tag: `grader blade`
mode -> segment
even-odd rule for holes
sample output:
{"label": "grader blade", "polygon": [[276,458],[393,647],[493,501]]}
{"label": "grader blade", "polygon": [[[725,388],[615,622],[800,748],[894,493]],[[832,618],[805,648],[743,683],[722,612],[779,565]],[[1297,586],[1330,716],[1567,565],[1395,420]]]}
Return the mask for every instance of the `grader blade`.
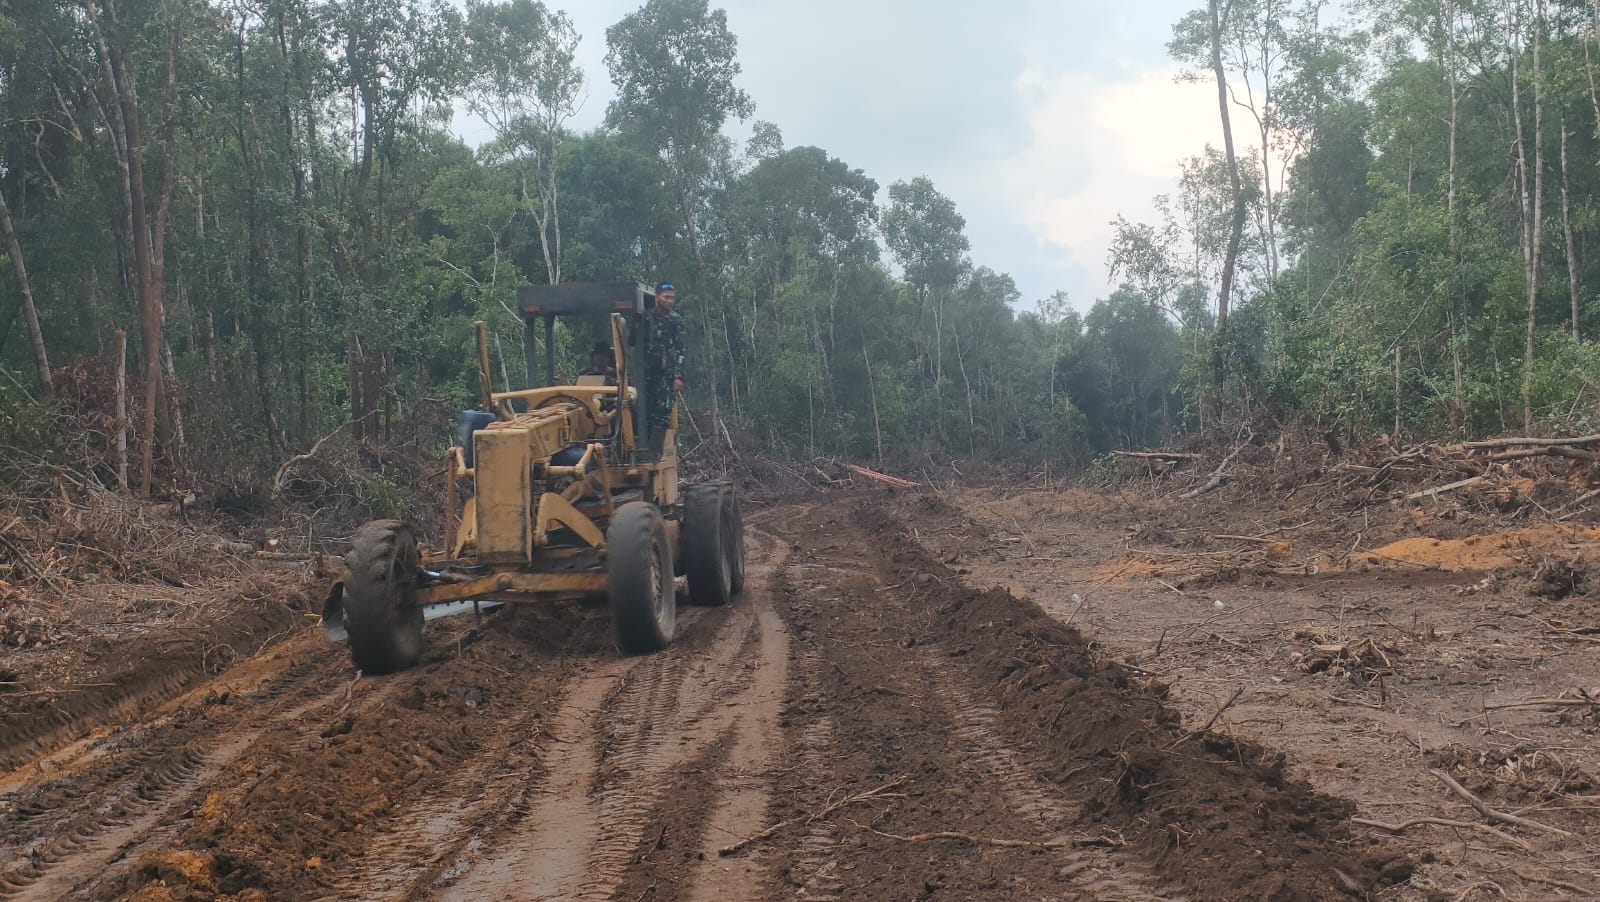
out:
{"label": "grader blade", "polygon": [[[326,640],[334,644],[347,644],[349,639],[345,621],[344,588],[342,582],[336,583],[329,595],[324,601],[321,619]],[[463,600],[427,605],[423,606],[423,619],[429,621],[476,611],[487,612],[502,606],[502,602],[487,600]]]}

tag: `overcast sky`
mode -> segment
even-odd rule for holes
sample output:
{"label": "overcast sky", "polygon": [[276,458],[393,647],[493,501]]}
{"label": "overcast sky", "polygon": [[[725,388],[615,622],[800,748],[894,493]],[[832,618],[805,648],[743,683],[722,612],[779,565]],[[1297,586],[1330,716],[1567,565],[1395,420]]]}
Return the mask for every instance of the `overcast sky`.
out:
{"label": "overcast sky", "polygon": [[[1175,68],[1164,51],[1173,23],[1199,0],[1145,0],[1107,4],[1055,0],[997,0],[981,5],[944,0],[712,0],[726,9],[743,70],[739,82],[756,104],[756,118],[776,122],[788,146],[817,145],[878,181],[883,202],[890,183],[924,174],[955,201],[966,220],[974,262],[1014,276],[1025,308],[1060,288],[1081,311],[1109,292],[1105,259],[1111,220],[1120,212],[1131,219],[1152,218],[1151,196],[1174,189],[1179,159],[1220,141],[1213,86],[1174,83]],[[588,98],[574,125],[584,130],[598,124],[613,93],[604,64],[606,28],[640,5],[639,0],[584,0],[565,9],[583,38],[578,57],[588,76]],[[463,118],[457,125],[473,140],[477,129]]]}

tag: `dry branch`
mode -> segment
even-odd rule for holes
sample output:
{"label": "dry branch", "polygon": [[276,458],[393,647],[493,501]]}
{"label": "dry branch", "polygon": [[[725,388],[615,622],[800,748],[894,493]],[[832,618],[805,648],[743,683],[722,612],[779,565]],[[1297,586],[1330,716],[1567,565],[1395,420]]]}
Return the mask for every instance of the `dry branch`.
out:
{"label": "dry branch", "polygon": [[1600,893],[1594,889],[1584,887],[1571,883],[1544,876],[1528,874],[1511,867],[1510,871],[1523,881],[1537,883],[1571,891],[1590,898],[1600,897]]}
{"label": "dry branch", "polygon": [[1363,818],[1352,818],[1350,822],[1398,834],[1418,825],[1428,825],[1477,830],[1488,833],[1526,852],[1536,852],[1535,848],[1529,843],[1487,824],[1432,817],[1418,817],[1396,824],[1391,824]]}
{"label": "dry branch", "polygon": [[1232,707],[1241,696],[1245,687],[1241,685],[1235,689],[1231,696],[1216,710],[1206,723],[1196,730],[1186,733],[1167,745],[1163,750],[1171,751],[1192,737],[1206,733],[1227,710]]}
{"label": "dry branch", "polygon": [[1219,534],[1207,536],[1207,540],[1225,540],[1245,542],[1269,545],[1273,545],[1278,544],[1280,540],[1267,537]]}
{"label": "dry branch", "polygon": [[1557,519],[1561,520],[1566,520],[1575,515],[1579,512],[1576,508],[1593,499],[1600,496],[1600,487],[1584,493],[1573,500],[1562,508],[1563,511],[1569,511]]}
{"label": "dry branch", "polygon": [[1563,837],[1572,837],[1570,832],[1493,809],[1488,806],[1444,772],[1436,769],[1430,769],[1430,773],[1438,779],[1481,814],[1489,819],[1512,825],[1540,831]]}
{"label": "dry branch", "polygon": [[1196,488],[1185,492],[1179,495],[1180,499],[1187,500],[1195,498],[1207,493],[1221,486],[1228,467],[1239,453],[1247,446],[1253,437],[1253,433],[1247,436],[1219,465],[1213,472],[1207,482]]}
{"label": "dry branch", "polygon": [[1194,453],[1168,452],[1161,451],[1153,452],[1141,452],[1113,450],[1112,454],[1117,457],[1174,461],[1187,461],[1198,460],[1200,455]]}
{"label": "dry branch", "polygon": [[895,834],[856,824],[863,831],[910,844],[941,840],[964,842],[972,845],[1005,848],[1017,848],[1037,850],[1047,850],[1072,847],[1083,844],[1061,839],[1045,841],[1018,840],[988,837],[953,831],[942,831],[908,835]]}
{"label": "dry branch", "polygon": [[1410,501],[1437,495],[1473,485],[1483,481],[1486,477],[1479,475],[1444,485],[1411,493],[1404,496],[1404,500]]}
{"label": "dry branch", "polygon": [[845,807],[883,797],[890,790],[898,787],[905,782],[906,777],[900,777],[874,789],[855,794],[833,803],[804,818],[792,818],[777,822],[758,833],[718,849],[718,857],[726,857],[737,853],[751,844],[770,838],[798,821],[809,823],[825,818]]}
{"label": "dry branch", "polygon": [[348,422],[341,425],[317,441],[307,452],[293,456],[280,465],[274,476],[272,485],[274,496],[281,496],[286,486],[285,478],[289,470],[296,464],[313,459],[324,443],[350,426]]}
{"label": "dry branch", "polygon": [[1499,710],[1529,707],[1543,707],[1547,706],[1568,707],[1600,707],[1600,703],[1593,700],[1555,697],[1547,698],[1531,699],[1523,701],[1483,705],[1484,710]]}

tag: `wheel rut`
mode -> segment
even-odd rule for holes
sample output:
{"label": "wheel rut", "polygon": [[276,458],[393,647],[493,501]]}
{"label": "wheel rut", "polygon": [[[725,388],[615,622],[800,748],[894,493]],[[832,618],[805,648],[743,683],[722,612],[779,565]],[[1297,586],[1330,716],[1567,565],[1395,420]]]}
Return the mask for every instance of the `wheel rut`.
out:
{"label": "wheel rut", "polygon": [[298,655],[272,654],[270,664],[257,663],[247,683],[237,674],[224,674],[158,708],[146,723],[113,731],[5,778],[10,789],[0,799],[0,900],[51,900],[82,894],[117,870],[115,865],[155,834],[174,814],[190,806],[194,795],[231,764],[249,753],[261,736],[275,725],[296,722],[318,708],[332,705],[342,693],[311,682],[313,676],[337,670],[326,661],[307,657],[316,646],[301,644]]}
{"label": "wheel rut", "polygon": [[[764,595],[769,546],[758,544],[750,550],[746,592],[728,608],[680,610],[680,642],[653,656],[604,660],[574,680],[549,724],[541,757],[541,780],[524,818],[498,835],[478,837],[439,873],[434,897],[449,900],[497,898],[512,894],[521,899],[609,899],[637,875],[641,849],[664,841],[665,832],[652,833],[667,812],[687,812],[674,839],[698,847],[747,828],[759,829],[766,810],[765,771],[777,754],[774,742],[787,661],[783,630]],[[733,882],[748,891],[760,888],[763,874],[698,871],[673,865],[651,879],[657,895],[713,893]]]}

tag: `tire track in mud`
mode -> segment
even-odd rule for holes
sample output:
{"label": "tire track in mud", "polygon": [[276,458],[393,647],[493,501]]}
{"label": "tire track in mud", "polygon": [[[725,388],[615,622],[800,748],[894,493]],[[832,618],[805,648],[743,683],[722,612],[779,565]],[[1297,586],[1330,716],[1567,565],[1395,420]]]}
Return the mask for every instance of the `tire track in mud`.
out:
{"label": "tire track in mud", "polygon": [[142,855],[175,843],[194,812],[213,796],[218,809],[248,784],[258,784],[293,766],[293,762],[259,760],[262,746],[270,737],[292,749],[306,749],[321,739],[307,721],[318,712],[338,706],[347,716],[391,705],[402,684],[396,681],[361,681],[365,691],[357,692],[347,654],[308,633],[248,660],[158,707],[148,722],[113,732],[57,764],[61,774],[30,790],[21,771],[11,775],[23,788],[14,794],[21,820],[13,831],[0,819],[0,899],[22,901],[112,895]]}
{"label": "tire track in mud", "polygon": [[713,658],[710,669],[730,672],[724,684],[737,684],[739,692],[722,703],[734,713],[729,750],[711,772],[716,798],[699,836],[697,853],[692,856],[684,898],[723,901],[759,896],[768,878],[769,864],[764,854],[725,859],[716,850],[758,832],[766,825],[772,793],[774,771],[783,761],[782,711],[789,680],[789,633],[771,603],[773,577],[788,561],[788,551],[772,535],[753,529],[747,553],[750,563],[744,613],[751,614],[752,624],[733,659],[724,664]]}
{"label": "tire track in mud", "polygon": [[[809,823],[803,831],[793,856],[787,879],[792,884],[797,884],[797,898],[809,900],[837,900],[844,886],[839,871],[839,829],[826,820]],[[800,731],[794,747],[795,766],[807,773],[825,772],[828,760],[835,755],[833,718],[824,715],[813,718]],[[799,672],[800,705],[807,709],[818,709],[823,705],[819,676],[822,655],[814,649],[801,654],[794,667]]]}
{"label": "tire track in mud", "polygon": [[[675,699],[688,670],[690,649],[676,644],[664,652],[642,658],[612,658],[581,679],[563,703],[552,724],[553,739],[559,746],[546,764],[551,781],[535,801],[525,827],[490,845],[488,858],[466,870],[444,895],[446,899],[498,898],[519,889],[527,898],[604,899],[623,877],[631,852],[644,833],[649,813],[666,787],[660,782],[689,736],[674,733]],[[692,628],[706,619],[686,611],[680,625]]]}
{"label": "tire track in mud", "polygon": [[[765,596],[768,552],[758,546],[751,555],[747,590],[727,608],[680,611],[680,640],[665,651],[648,657],[607,660],[575,681],[551,722],[543,768],[545,779],[533,794],[528,814],[502,836],[482,838],[482,849],[469,849],[439,872],[438,898],[608,899],[640,874],[641,847],[656,848],[667,834],[650,832],[671,811],[677,843],[698,846],[709,833],[730,832],[765,817],[764,771],[776,751],[772,743],[784,679],[785,638]],[[692,882],[712,880],[667,860],[650,878],[655,898],[674,898]],[[759,889],[760,879],[741,874],[746,891]]]}
{"label": "tire track in mud", "polygon": [[115,731],[51,760],[48,775],[27,767],[5,777],[15,787],[0,797],[0,805],[10,805],[0,816],[0,900],[62,899],[104,879],[112,865],[159,831],[160,825],[230,764],[249,753],[255,742],[272,726],[297,720],[340,699],[345,689],[327,690],[311,680],[339,670],[326,660],[316,661],[316,643],[291,641],[297,648],[264,656],[281,665],[274,673],[263,673],[260,659],[241,663],[240,669],[251,673],[226,672],[158,708],[148,722]]}
{"label": "tire track in mud", "polygon": [[496,732],[440,783],[407,801],[401,815],[368,843],[356,865],[337,878],[329,891],[318,898],[333,899],[405,898],[441,875],[441,870],[451,861],[481,846],[482,837],[526,817],[543,770],[536,747],[549,738],[544,720],[549,701],[536,697],[541,686],[518,684],[506,706],[516,713],[501,722]]}
{"label": "tire track in mud", "polygon": [[[171,700],[216,683],[220,670],[271,657],[277,650],[294,642],[293,636],[316,601],[306,573],[269,568],[231,580],[204,583],[174,594],[152,587],[158,603],[179,603],[200,594],[219,603],[222,613],[184,617],[155,626],[148,623],[87,640],[84,646],[61,661],[66,678],[50,677],[47,690],[6,699],[0,716],[0,771],[22,770],[43,761],[72,759],[58,754],[98,735],[116,731],[107,727],[136,720],[148,720],[171,705]],[[0,776],[0,785],[10,789],[14,781]],[[225,661],[217,656],[219,649],[227,652]]]}

